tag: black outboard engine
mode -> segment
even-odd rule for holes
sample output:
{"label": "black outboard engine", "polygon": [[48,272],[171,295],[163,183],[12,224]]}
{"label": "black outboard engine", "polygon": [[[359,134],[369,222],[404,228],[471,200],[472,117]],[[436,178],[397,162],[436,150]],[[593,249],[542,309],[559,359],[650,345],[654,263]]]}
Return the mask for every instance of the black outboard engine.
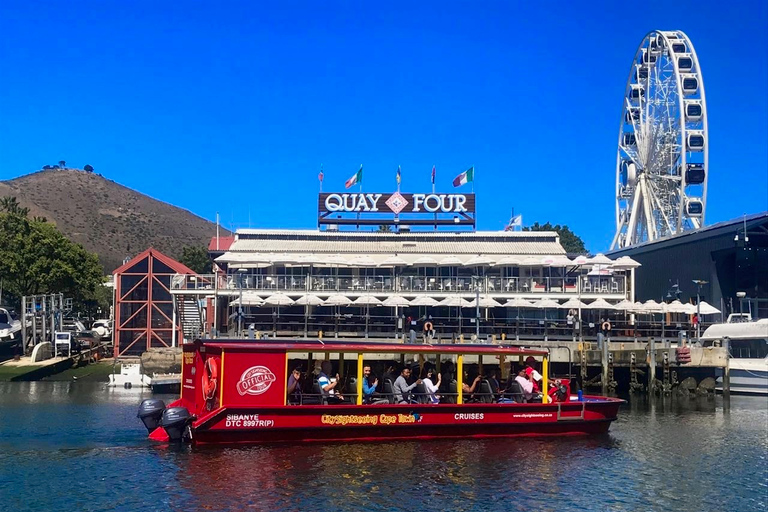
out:
{"label": "black outboard engine", "polygon": [[149,433],[151,433],[159,426],[165,407],[164,401],[159,399],[146,399],[141,402],[137,416],[143,422]]}
{"label": "black outboard engine", "polygon": [[177,442],[182,440],[187,426],[192,419],[188,410],[184,407],[171,407],[164,410],[160,424],[165,430],[171,442]]}

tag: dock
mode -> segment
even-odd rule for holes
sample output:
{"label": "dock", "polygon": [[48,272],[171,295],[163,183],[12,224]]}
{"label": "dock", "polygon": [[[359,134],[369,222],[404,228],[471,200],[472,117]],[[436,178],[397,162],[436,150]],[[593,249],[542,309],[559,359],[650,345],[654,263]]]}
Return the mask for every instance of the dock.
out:
{"label": "dock", "polygon": [[36,381],[65,371],[73,367],[80,366],[95,360],[98,354],[103,350],[106,345],[102,343],[94,347],[82,350],[67,357],[56,356],[38,361],[33,361],[32,356],[28,355],[15,359],[10,359],[0,363],[0,381]]}

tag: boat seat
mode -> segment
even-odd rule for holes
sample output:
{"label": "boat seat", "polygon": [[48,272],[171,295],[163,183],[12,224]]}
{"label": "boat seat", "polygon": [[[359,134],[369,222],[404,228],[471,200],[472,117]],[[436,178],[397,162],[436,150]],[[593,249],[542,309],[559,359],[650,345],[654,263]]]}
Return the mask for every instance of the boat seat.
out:
{"label": "boat seat", "polygon": [[389,379],[384,379],[382,383],[382,396],[387,399],[390,404],[395,404],[395,398],[393,386],[393,382]]}
{"label": "boat seat", "polygon": [[417,384],[413,391],[412,396],[419,404],[424,404],[429,403],[429,396],[427,392],[426,386],[422,383],[423,384]]}
{"label": "boat seat", "polygon": [[350,403],[356,404],[357,394],[357,377],[351,377],[348,381],[345,387],[345,392],[343,393],[344,397],[349,399]]}
{"label": "boat seat", "polygon": [[517,403],[525,403],[526,401],[524,396],[523,391],[519,383],[512,381],[509,385],[507,390],[505,391],[504,396],[512,399]]}
{"label": "boat seat", "polygon": [[[313,381],[313,395],[317,396],[320,404],[324,405],[328,405],[327,393],[323,392],[317,380]],[[302,402],[306,404],[306,401]]]}
{"label": "boat seat", "polygon": [[479,383],[478,389],[474,394],[474,398],[476,398],[479,402],[484,403],[492,403],[494,400],[494,396],[489,381],[486,379],[482,379]]}
{"label": "boat seat", "polygon": [[441,397],[441,403],[456,404],[457,400],[458,392],[457,384],[456,380],[452,380],[448,386],[448,392]]}

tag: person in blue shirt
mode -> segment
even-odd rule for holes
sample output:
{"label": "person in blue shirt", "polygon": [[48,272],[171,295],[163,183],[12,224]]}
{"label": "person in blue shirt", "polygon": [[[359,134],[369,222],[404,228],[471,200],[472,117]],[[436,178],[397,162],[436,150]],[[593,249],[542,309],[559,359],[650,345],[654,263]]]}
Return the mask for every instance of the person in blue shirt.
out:
{"label": "person in blue shirt", "polygon": [[368,404],[372,403],[373,399],[373,395],[376,390],[378,384],[378,380],[374,375],[372,384],[371,382],[371,369],[370,365],[365,365],[363,368],[363,403]]}

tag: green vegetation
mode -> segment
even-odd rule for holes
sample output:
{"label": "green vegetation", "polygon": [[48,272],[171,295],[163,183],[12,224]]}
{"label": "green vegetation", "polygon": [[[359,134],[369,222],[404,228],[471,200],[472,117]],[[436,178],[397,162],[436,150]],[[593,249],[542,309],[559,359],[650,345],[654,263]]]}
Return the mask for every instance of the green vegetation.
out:
{"label": "green vegetation", "polygon": [[568,254],[586,254],[587,252],[584,242],[581,238],[571,231],[567,225],[553,225],[548,222],[542,225],[537,222],[528,227],[524,227],[523,231],[556,231],[560,237],[560,243]]}
{"label": "green vegetation", "polygon": [[183,248],[182,256],[179,261],[198,274],[212,274],[212,262],[207,250],[205,247],[197,246],[189,246]]}
{"label": "green vegetation", "polygon": [[67,297],[73,298],[76,305],[83,305],[90,301],[98,300],[97,294],[103,286],[103,270],[96,255],[87,251],[79,244],[73,243],[42,217],[28,218],[29,209],[21,207],[15,197],[5,197],[0,200],[0,279],[2,279],[4,299],[18,306],[23,295],[62,293]]}

